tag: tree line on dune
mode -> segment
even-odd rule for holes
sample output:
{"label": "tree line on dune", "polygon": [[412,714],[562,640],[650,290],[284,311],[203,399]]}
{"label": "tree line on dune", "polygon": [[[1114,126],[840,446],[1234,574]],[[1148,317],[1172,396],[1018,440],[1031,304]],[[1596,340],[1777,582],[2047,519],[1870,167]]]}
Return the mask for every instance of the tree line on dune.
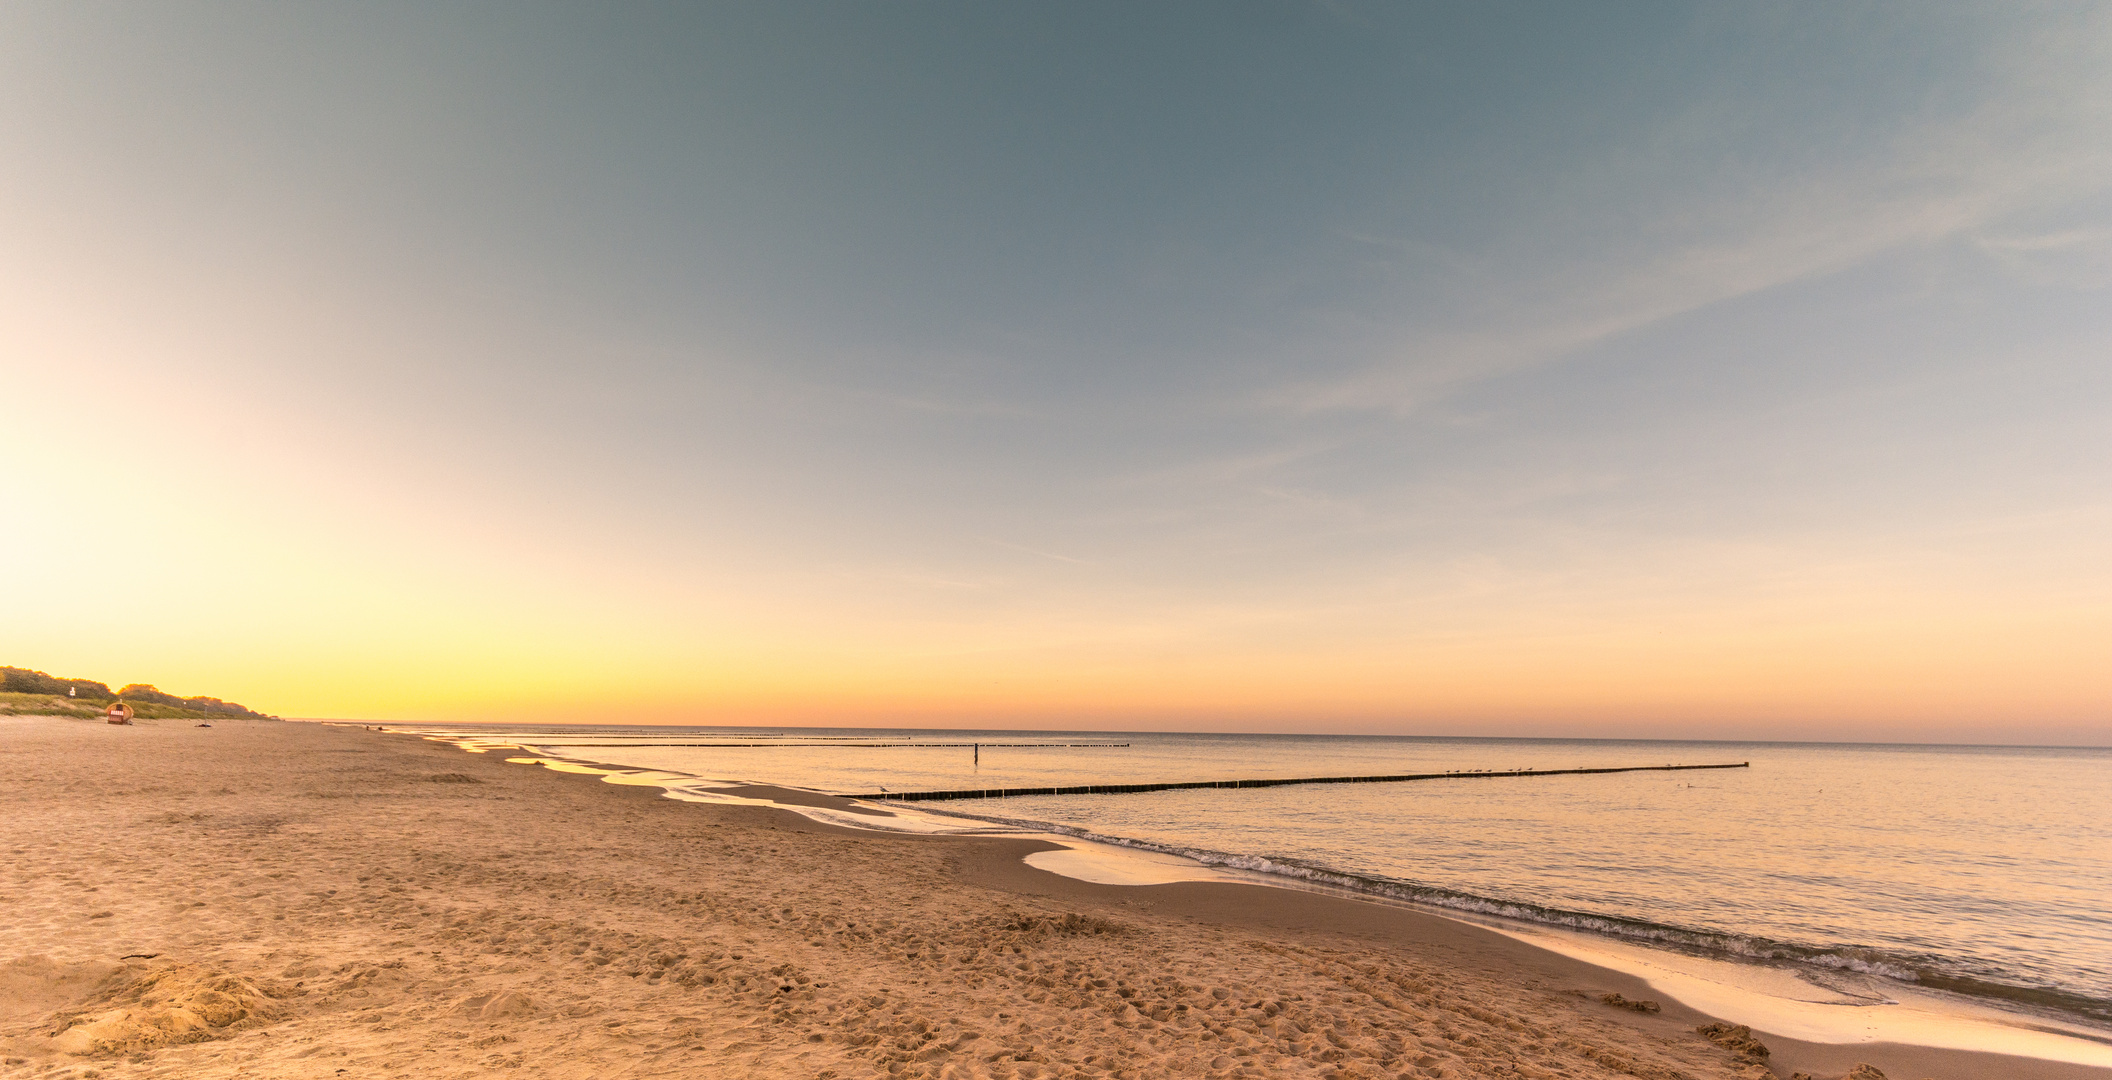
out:
{"label": "tree line on dune", "polygon": [[114,691],[106,684],[98,681],[55,677],[44,672],[15,667],[0,666],[0,693],[43,695],[80,701],[102,703],[121,701],[134,705],[163,706],[200,713],[259,718],[269,718],[240,704],[206,696],[182,697],[164,692],[149,684],[130,684]]}

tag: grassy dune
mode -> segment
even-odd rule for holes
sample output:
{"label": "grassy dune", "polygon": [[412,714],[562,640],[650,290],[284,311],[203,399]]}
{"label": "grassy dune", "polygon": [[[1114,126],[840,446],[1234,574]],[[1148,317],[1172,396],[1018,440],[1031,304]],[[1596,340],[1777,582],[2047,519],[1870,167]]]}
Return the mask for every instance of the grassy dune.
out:
{"label": "grassy dune", "polygon": [[[58,695],[6,692],[0,692],[0,715],[32,715],[89,718],[102,717],[109,703]],[[127,701],[133,706],[135,718],[158,719],[192,719],[207,720],[227,717],[226,713],[216,713],[149,702]]]}

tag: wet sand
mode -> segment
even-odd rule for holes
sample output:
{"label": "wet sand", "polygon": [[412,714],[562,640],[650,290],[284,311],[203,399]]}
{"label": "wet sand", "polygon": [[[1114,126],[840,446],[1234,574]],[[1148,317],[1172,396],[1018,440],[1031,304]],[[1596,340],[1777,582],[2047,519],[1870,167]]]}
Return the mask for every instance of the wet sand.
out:
{"label": "wet sand", "polygon": [[1228,883],[1097,886],[1023,864],[1039,841],[857,833],[764,807],[689,803],[396,735],[296,723],[147,721],[126,729],[86,720],[0,717],[0,797],[7,854],[0,900],[0,1076],[354,1077],[513,1075],[839,1077],[1685,1077],[1840,1076],[1859,1061],[1898,1077],[2112,1080],[2112,1070],[1882,1045],[1826,1047],[1773,1040],[1767,1065],[1744,1062],[1693,1030],[1709,1019],[1669,1001],[1653,1016],[1601,1004],[1601,994],[1652,997],[1642,982],[1452,920],[1358,901]]}

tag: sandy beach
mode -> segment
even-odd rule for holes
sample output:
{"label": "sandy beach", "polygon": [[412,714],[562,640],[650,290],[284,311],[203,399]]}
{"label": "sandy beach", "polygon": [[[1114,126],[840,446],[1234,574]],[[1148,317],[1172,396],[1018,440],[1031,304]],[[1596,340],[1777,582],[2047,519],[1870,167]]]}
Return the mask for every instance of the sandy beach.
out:
{"label": "sandy beach", "polygon": [[1098,886],[1042,872],[1021,862],[1039,841],[855,833],[768,808],[687,803],[397,735],[300,723],[147,721],[125,728],[72,718],[0,717],[7,864],[0,890],[0,1075],[107,1077],[747,1076],[764,1077],[1685,1077],[1842,1076],[1863,1062],[1892,1077],[2106,1080],[2112,1071],[1988,1055],[1877,1045],[1830,1047],[1755,1035],[1770,1054],[1695,1030],[1713,1020],[1668,1000],[1651,1014],[1604,1003],[1604,995],[1655,998],[1643,983],[1463,923],[1398,908],[1234,883]]}

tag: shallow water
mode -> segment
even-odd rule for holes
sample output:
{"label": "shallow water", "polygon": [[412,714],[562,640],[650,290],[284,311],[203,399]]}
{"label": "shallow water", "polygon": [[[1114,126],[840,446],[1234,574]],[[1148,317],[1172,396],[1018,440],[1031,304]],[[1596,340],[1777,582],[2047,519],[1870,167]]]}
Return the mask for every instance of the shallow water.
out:
{"label": "shallow water", "polygon": [[[1794,963],[1815,976],[1850,971],[2024,1003],[2112,1024],[2112,751],[2093,749],[1630,741],[994,732],[800,731],[785,739],[757,729],[563,729],[512,732],[507,740],[576,758],[718,778],[855,792],[1750,761],[1750,769],[1034,797],[919,804],[919,808],[1068,830],[1253,870],[1305,877],[1406,899],[1572,927],[1666,946]],[[1092,744],[1049,747],[995,746],[1029,741]],[[982,749],[938,745],[981,741]]]}

